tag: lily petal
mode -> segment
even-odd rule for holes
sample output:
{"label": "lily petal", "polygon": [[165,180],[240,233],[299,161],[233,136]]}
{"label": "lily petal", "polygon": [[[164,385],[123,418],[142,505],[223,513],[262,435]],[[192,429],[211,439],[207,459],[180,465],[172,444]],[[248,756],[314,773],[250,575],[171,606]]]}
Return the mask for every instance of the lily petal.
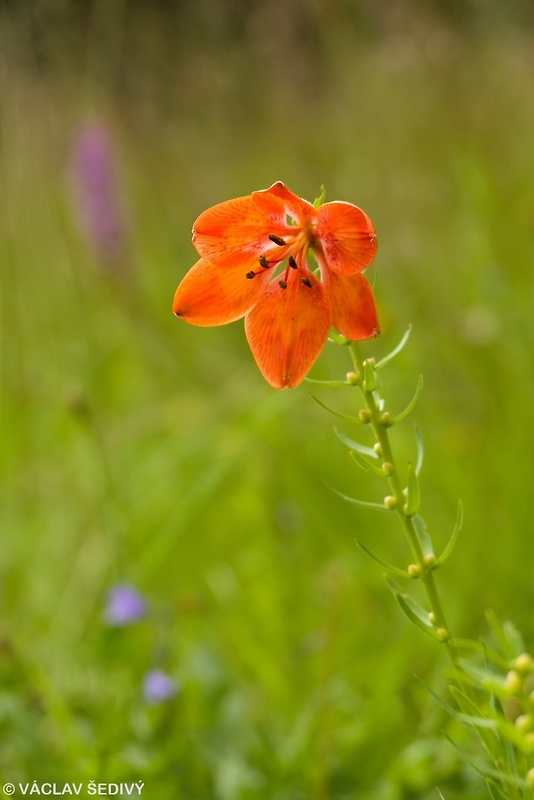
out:
{"label": "lily petal", "polygon": [[378,336],[380,332],[375,301],[372,289],[367,279],[361,274],[346,276],[325,269],[323,277],[330,301],[332,312],[332,326],[342,335],[353,341],[358,341]]}
{"label": "lily petal", "polygon": [[175,315],[194,325],[201,326],[216,326],[232,322],[244,316],[251,307],[255,305],[264,293],[270,278],[269,271],[260,272],[252,279],[248,279],[242,267],[226,270],[200,259],[188,272],[176,290],[172,310]]}
{"label": "lily petal", "polygon": [[281,181],[277,181],[272,186],[265,190],[258,191],[252,194],[268,194],[278,197],[283,201],[286,213],[297,223],[301,224],[306,220],[310,220],[316,218],[317,214],[316,210],[311,203],[299,197],[295,194]]}
{"label": "lily petal", "polygon": [[276,246],[268,237],[272,234],[282,237],[286,230],[284,204],[281,199],[268,193],[256,192],[250,195],[223,202],[208,209],[199,216],[193,226],[193,243],[198,252],[205,260],[224,268],[230,268],[241,266],[250,269],[251,265],[257,264],[259,256],[276,250]]}
{"label": "lily petal", "polygon": [[290,274],[285,290],[276,281],[271,284],[262,298],[245,317],[245,329],[248,341],[258,366],[266,380],[275,388],[294,388],[300,384],[318,357],[327,339],[331,324],[330,309],[326,290],[319,280],[309,271],[303,276],[308,283],[302,283],[302,270],[295,271]]}
{"label": "lily petal", "polygon": [[334,201],[322,205],[318,210],[319,221],[317,228],[317,233],[329,268],[338,273],[346,275],[353,275],[368,267],[377,252],[377,242],[374,227],[369,217],[359,208],[352,204],[340,201]]}

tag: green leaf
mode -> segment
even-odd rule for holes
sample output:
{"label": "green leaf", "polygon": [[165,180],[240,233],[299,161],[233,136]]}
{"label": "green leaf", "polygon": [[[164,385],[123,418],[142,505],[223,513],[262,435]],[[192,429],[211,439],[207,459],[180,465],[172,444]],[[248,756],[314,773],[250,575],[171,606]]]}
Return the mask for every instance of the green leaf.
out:
{"label": "green leaf", "polygon": [[406,578],[410,577],[407,571],[390,564],[386,562],[379,557],[372,553],[360,540],[356,539],[356,543],[358,546],[366,555],[379,564],[389,572],[399,577]]}
{"label": "green leaf", "polygon": [[[465,762],[467,763],[486,780],[491,777],[504,784],[518,788],[524,788],[526,784],[525,780],[515,775],[507,774],[498,769],[491,767],[481,758],[469,755],[464,751],[445,733],[446,738],[453,747],[460,755]],[[502,795],[506,800],[510,800],[510,794]]]}
{"label": "green leaf", "polygon": [[433,545],[432,540],[428,532],[423,518],[419,514],[413,515],[413,524],[420,545],[425,556],[433,556]]}
{"label": "green leaf", "polygon": [[374,392],[377,387],[377,383],[374,366],[367,360],[365,360],[363,364],[363,388],[365,392]]}
{"label": "green leaf", "polygon": [[406,497],[406,502],[404,512],[407,517],[413,517],[418,513],[420,504],[420,494],[416,471],[415,471],[410,463],[408,466],[408,475]]}
{"label": "green leaf", "polygon": [[486,786],[488,790],[491,800],[509,800],[509,795],[504,795],[499,786],[490,778],[486,778]]}
{"label": "green leaf", "polygon": [[376,460],[378,457],[376,453],[373,448],[368,447],[357,442],[346,436],[345,434],[335,427],[334,428],[334,433],[340,440],[344,444],[351,450],[356,451],[362,455],[374,458]]}
{"label": "green leaf", "polygon": [[415,424],[415,432],[417,448],[417,457],[415,471],[417,476],[419,476],[423,465],[424,449],[422,437],[419,427]]}
{"label": "green leaf", "polygon": [[476,653],[481,656],[483,656],[498,667],[505,670],[509,670],[509,661],[496,651],[488,647],[484,641],[459,638],[455,637],[454,642],[457,649]]}
{"label": "green leaf", "polygon": [[368,461],[368,459],[360,454],[358,451],[352,450],[349,453],[350,457],[363,469],[381,477],[386,477],[388,473],[383,469],[379,466]]}
{"label": "green leaf", "polygon": [[315,396],[313,395],[309,395],[313,400],[325,410],[337,417],[344,419],[351,422],[357,422],[358,424],[362,424],[362,420],[357,416],[349,415],[338,412],[329,407]]}
{"label": "green leaf", "polygon": [[473,684],[489,692],[493,692],[501,697],[510,697],[510,689],[506,686],[505,676],[475,664],[467,660],[462,660],[462,666],[464,671],[471,679]]}
{"label": "green leaf", "polygon": [[460,714],[453,706],[448,703],[429,686],[423,682],[420,678],[417,678],[434,698],[447,712],[453,719],[459,719]]}
{"label": "green leaf", "polygon": [[452,685],[450,689],[451,694],[457,703],[462,712],[465,717],[469,716],[476,717],[486,717],[482,709],[475,701],[456,686]]}
{"label": "green leaf", "polygon": [[343,346],[349,345],[351,342],[351,340],[342,335],[338,333],[332,328],[329,334],[328,341]]}
{"label": "green leaf", "polygon": [[397,355],[402,351],[408,340],[411,333],[412,326],[410,325],[399,343],[391,352],[378,361],[375,367],[376,371],[380,369],[388,363]]}
{"label": "green leaf", "polygon": [[429,616],[409,595],[400,594],[396,594],[396,599],[401,609],[409,620],[422,631],[441,643],[442,639],[430,622],[424,618]]}
{"label": "green leaf", "polygon": [[392,419],[392,424],[396,424],[400,422],[408,416],[411,412],[415,406],[417,402],[422,391],[423,385],[423,377],[421,373],[418,378],[418,382],[415,393],[412,399],[406,408],[402,412]]}
{"label": "green leaf", "polygon": [[502,622],[492,610],[486,611],[486,617],[496,642],[507,659],[514,660],[525,651],[525,646],[524,641],[520,633],[514,625],[508,621]]}
{"label": "green leaf", "polygon": [[460,532],[461,532],[463,524],[463,505],[459,500],[457,517],[455,526],[450,539],[442,553],[438,558],[436,562],[436,566],[442,565],[448,559],[452,552]]}
{"label": "green leaf", "polygon": [[349,382],[350,381],[328,380],[322,380],[314,379],[307,377],[304,380],[308,383],[312,383],[314,384],[332,387],[347,386],[354,386],[357,385]]}
{"label": "green leaf", "polygon": [[477,735],[492,759],[497,759],[500,751],[500,746],[496,734],[496,723],[495,719],[489,718],[482,708],[472,699],[456,686],[451,686],[450,689],[451,694],[461,711],[461,713],[456,715],[457,719],[472,729],[475,729]]}
{"label": "green leaf", "polygon": [[410,596],[402,592],[398,586],[386,576],[386,582],[394,595],[397,602],[407,618],[413,624],[419,629],[436,640],[441,642],[443,641],[437,631],[428,618],[428,612],[424,609]]}
{"label": "green leaf", "polygon": [[331,487],[330,488],[339,496],[343,499],[354,504],[358,505],[362,507],[386,511],[390,510],[382,503],[377,503],[365,501],[350,497]]}
{"label": "green leaf", "polygon": [[326,187],[323,183],[321,186],[321,192],[320,196],[316,198],[313,202],[313,208],[318,209],[324,202],[326,194]]}

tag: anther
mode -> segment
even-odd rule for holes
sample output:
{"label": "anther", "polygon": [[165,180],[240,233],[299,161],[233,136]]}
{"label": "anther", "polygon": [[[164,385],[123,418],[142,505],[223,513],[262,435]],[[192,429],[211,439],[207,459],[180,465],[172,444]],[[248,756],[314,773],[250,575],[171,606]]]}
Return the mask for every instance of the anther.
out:
{"label": "anther", "polygon": [[291,267],[292,269],[296,269],[299,267],[298,266],[293,256],[289,256],[288,261],[289,267]]}
{"label": "anther", "polygon": [[310,279],[306,277],[301,277],[301,283],[310,288],[312,288],[313,285]]}
{"label": "anther", "polygon": [[279,286],[283,289],[286,289],[287,287],[287,282],[284,280],[282,279],[278,281]]}
{"label": "anther", "polygon": [[269,234],[268,237],[270,240],[279,246],[285,246],[286,242],[280,237],[274,234]]}
{"label": "anther", "polygon": [[246,278],[248,279],[252,279],[255,277],[256,273],[254,271],[250,271],[246,273]]}
{"label": "anther", "polygon": [[268,261],[265,255],[260,255],[259,259],[259,263],[262,267],[266,269],[270,266]]}

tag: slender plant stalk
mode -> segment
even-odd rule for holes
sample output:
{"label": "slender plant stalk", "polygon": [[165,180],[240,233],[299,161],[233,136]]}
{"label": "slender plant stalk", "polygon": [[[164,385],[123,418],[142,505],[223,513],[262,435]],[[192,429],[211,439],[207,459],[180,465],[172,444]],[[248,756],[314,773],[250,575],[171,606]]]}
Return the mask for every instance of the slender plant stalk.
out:
{"label": "slender plant stalk", "polygon": [[391,494],[386,500],[386,504],[397,512],[409,543],[415,563],[409,567],[409,571],[422,582],[429,604],[432,622],[445,646],[449,658],[454,668],[459,669],[458,656],[443,609],[432,570],[434,564],[433,560],[424,554],[413,520],[405,511],[406,500],[397,470],[388,432],[389,421],[380,406],[375,381],[368,386],[364,376],[369,373],[357,343],[352,341],[349,345],[353,363],[368,414],[363,415],[364,421],[368,421],[373,431],[387,476]]}

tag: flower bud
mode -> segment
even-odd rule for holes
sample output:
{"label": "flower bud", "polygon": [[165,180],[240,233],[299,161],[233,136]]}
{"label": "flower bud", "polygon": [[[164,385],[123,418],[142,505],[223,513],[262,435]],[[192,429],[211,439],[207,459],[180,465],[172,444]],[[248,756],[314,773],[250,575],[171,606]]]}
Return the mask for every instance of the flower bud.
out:
{"label": "flower bud", "polygon": [[425,566],[431,569],[435,566],[437,560],[435,554],[431,553],[428,553],[424,558],[424,560]]}
{"label": "flower bud", "polygon": [[382,464],[382,468],[388,477],[389,476],[394,472],[394,468],[392,464],[389,462],[385,462],[383,463]]}
{"label": "flower bud", "polygon": [[534,670],[534,660],[529,653],[522,653],[515,659],[514,664],[514,669],[518,672],[522,674],[528,674]]}
{"label": "flower bud", "polygon": [[428,618],[429,622],[433,625],[435,625],[437,621],[436,616],[434,612],[429,612],[428,614]]}
{"label": "flower bud", "polygon": [[361,409],[358,414],[359,418],[362,423],[366,424],[370,423],[371,419],[371,414],[369,410],[367,409]]}
{"label": "flower bud", "polygon": [[534,732],[529,732],[525,734],[524,738],[524,742],[527,746],[529,752],[533,752],[534,750]]}
{"label": "flower bud", "polygon": [[389,510],[393,509],[397,507],[397,499],[393,496],[389,495],[391,496],[386,496],[384,499],[384,504]]}
{"label": "flower bud", "polygon": [[373,448],[378,457],[382,455],[382,447],[380,443],[378,442],[374,444]]}
{"label": "flower bud", "polygon": [[534,787],[534,767],[527,772],[526,777],[526,782],[529,787]]}
{"label": "flower bud", "polygon": [[514,670],[510,670],[506,676],[505,683],[506,687],[511,694],[517,694],[521,691],[522,685],[522,681],[521,677],[518,672]]}
{"label": "flower bud", "polygon": [[421,575],[421,567],[417,564],[411,564],[407,567],[407,571],[410,577],[414,579],[419,578]]}
{"label": "flower bud", "polygon": [[522,714],[516,718],[515,723],[516,728],[523,733],[526,733],[532,730],[534,725],[534,720],[530,714]]}
{"label": "flower bud", "polygon": [[391,416],[390,412],[384,412],[381,416],[381,420],[380,420],[383,427],[389,427],[393,424],[393,420]]}
{"label": "flower bud", "polygon": [[438,635],[442,642],[448,641],[450,639],[450,635],[449,631],[445,628],[438,628],[436,632],[437,632]]}
{"label": "flower bud", "polygon": [[353,385],[357,385],[360,381],[360,377],[359,373],[355,372],[348,372],[346,375],[346,379],[349,384]]}

